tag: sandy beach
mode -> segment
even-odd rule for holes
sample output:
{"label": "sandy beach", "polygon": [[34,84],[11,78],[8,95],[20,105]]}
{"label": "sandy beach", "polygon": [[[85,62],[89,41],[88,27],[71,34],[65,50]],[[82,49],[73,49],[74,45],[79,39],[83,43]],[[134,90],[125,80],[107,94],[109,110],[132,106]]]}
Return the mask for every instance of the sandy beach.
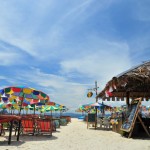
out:
{"label": "sandy beach", "polygon": [[3,150],[19,150],[17,149],[24,150],[50,150],[48,149],[56,150],[60,150],[58,149],[65,150],[116,150],[150,150],[150,139],[129,139],[122,137],[118,134],[111,131],[101,130],[94,130],[94,128],[87,129],[86,127],[86,123],[82,122],[77,119],[72,119],[72,122],[67,125],[68,126],[63,126],[55,132],[54,132],[52,137],[39,135],[41,136],[20,136],[20,141],[18,142],[16,141],[16,137],[13,136],[13,140],[10,146],[8,146],[7,142],[5,137],[0,137],[0,149]]}

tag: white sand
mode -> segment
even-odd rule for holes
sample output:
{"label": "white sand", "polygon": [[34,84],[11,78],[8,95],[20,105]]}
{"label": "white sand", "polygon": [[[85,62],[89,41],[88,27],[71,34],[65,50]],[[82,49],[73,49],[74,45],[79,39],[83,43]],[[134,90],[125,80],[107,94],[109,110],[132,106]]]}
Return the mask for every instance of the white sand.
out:
{"label": "white sand", "polygon": [[0,150],[52,150],[150,150],[150,139],[130,139],[124,138],[120,135],[111,131],[97,130],[92,129],[92,128],[88,129],[86,128],[86,124],[84,122],[80,121],[77,119],[72,119],[72,123],[68,124],[67,126],[63,126],[54,133],[52,137],[44,136],[20,136],[20,140],[19,142],[15,141],[16,137],[13,136],[13,140],[11,145],[9,147],[6,140],[4,143],[5,138],[4,137],[0,137]]}

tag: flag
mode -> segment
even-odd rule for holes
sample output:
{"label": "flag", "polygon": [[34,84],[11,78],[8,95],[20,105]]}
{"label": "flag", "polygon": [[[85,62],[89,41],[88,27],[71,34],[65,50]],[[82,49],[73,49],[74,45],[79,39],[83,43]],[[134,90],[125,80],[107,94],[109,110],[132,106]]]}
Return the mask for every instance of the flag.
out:
{"label": "flag", "polygon": [[105,91],[105,96],[108,97],[110,97],[114,95],[108,90]]}

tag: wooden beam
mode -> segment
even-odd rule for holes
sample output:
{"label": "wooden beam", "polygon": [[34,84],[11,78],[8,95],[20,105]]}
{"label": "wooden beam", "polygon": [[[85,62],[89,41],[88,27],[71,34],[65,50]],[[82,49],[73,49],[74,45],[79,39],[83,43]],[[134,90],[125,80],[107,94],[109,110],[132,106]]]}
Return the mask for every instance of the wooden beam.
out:
{"label": "wooden beam", "polygon": [[130,103],[129,105],[129,92],[127,92],[126,95],[126,103],[129,108]]}

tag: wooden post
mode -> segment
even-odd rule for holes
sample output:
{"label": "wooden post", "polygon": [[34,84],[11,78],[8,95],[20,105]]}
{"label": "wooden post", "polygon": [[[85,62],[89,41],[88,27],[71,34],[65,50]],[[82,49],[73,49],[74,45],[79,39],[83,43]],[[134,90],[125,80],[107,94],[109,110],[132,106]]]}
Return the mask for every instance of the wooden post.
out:
{"label": "wooden post", "polygon": [[12,144],[11,143],[11,139],[12,131],[13,121],[13,119],[10,123],[9,136],[8,141],[8,145]]}
{"label": "wooden post", "polygon": [[19,141],[20,132],[21,124],[21,120],[19,120],[18,131],[17,137],[17,141]]}
{"label": "wooden post", "polygon": [[[24,92],[22,96],[21,104],[19,112],[19,117],[21,115],[21,111],[23,103],[24,97]],[[23,90],[23,89],[22,88],[22,90]]]}
{"label": "wooden post", "polygon": [[35,114],[35,103],[34,105],[34,116]]}
{"label": "wooden post", "polygon": [[21,101],[19,113],[19,117],[21,114],[21,112],[23,101],[22,99]]}
{"label": "wooden post", "polygon": [[130,104],[129,101],[129,92],[126,92],[126,102],[128,108]]}
{"label": "wooden post", "polygon": [[[96,98],[96,102],[98,102],[97,93],[97,89],[98,89],[97,85],[97,81],[95,81],[95,86]],[[95,121],[95,130],[97,127],[97,108],[96,108]]]}

